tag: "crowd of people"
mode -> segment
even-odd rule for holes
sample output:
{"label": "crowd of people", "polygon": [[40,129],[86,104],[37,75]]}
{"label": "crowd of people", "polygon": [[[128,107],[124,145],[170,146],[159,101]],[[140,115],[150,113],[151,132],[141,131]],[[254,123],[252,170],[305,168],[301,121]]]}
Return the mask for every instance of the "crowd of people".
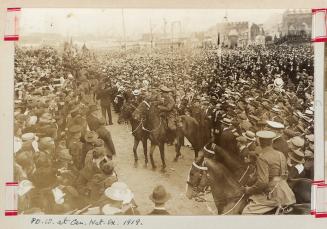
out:
{"label": "crowd of people", "polygon": [[[47,47],[32,49],[16,47],[15,64],[15,90],[14,157],[15,179],[19,184],[19,213],[74,214],[92,213],[97,214],[139,214],[131,189],[125,183],[120,181],[115,169],[114,157],[120,155],[116,150],[107,126],[116,125],[112,119],[112,104],[119,113],[118,101],[139,103],[145,99],[152,98],[162,91],[169,94],[169,111],[168,120],[179,115],[190,115],[201,123],[201,116],[209,111],[212,122],[212,135],[230,129],[236,137],[238,150],[245,156],[255,155],[256,132],[268,128],[279,135],[274,141],[274,147],[285,154],[290,178],[304,177],[313,179],[313,160],[314,156],[313,141],[313,49],[309,43],[295,46],[251,47],[243,49],[223,50],[221,57],[211,50],[175,50],[169,52],[162,50],[141,51],[129,50],[109,53],[96,58],[85,56],[72,63],[73,56],[66,50],[63,55],[53,48]],[[155,204],[155,209],[151,214],[169,214],[163,207],[170,195],[163,186],[157,186],[150,197]]]}

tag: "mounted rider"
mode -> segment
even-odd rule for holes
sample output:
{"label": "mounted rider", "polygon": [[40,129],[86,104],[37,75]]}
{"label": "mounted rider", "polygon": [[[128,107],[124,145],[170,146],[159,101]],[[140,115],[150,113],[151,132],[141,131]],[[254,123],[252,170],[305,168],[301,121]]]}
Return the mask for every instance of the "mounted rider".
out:
{"label": "mounted rider", "polygon": [[250,187],[245,187],[245,194],[250,196],[248,205],[243,210],[243,214],[252,215],[264,214],[276,208],[279,210],[288,209],[288,207],[296,202],[295,196],[288,184],[287,181],[288,174],[287,161],[283,153],[274,149],[272,145],[272,140],[278,135],[271,131],[258,131],[256,135],[259,139],[261,150],[256,162],[257,166],[257,180],[255,184]]}
{"label": "mounted rider", "polygon": [[161,94],[159,103],[158,108],[162,113],[167,120],[168,127],[171,132],[174,133],[175,133],[177,127],[176,124],[176,113],[175,102],[170,92],[172,92],[172,90],[164,85],[160,87]]}

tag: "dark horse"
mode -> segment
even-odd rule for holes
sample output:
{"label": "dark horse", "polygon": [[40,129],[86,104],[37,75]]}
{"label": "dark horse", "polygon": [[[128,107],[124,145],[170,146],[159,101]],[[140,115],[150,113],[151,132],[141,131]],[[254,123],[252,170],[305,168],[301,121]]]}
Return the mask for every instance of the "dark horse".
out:
{"label": "dark horse", "polygon": [[[187,180],[188,187],[186,195],[190,198],[194,197],[194,193],[201,191],[206,186],[205,182],[207,182],[210,186],[213,197],[219,214],[240,214],[245,206],[246,202],[243,194],[241,195],[242,186],[246,185],[251,186],[255,181],[251,167],[247,167],[245,171],[240,173],[244,168],[244,166],[236,165],[240,163],[240,162],[223,149],[213,144],[211,147],[206,146],[204,150],[205,152],[203,158],[193,163],[189,175],[188,182]],[[309,212],[310,198],[310,182],[306,179],[299,179],[297,180],[293,180],[290,185],[296,196],[297,204],[293,206],[293,210],[289,214],[306,214]],[[277,210],[275,213],[279,214]],[[268,212],[273,214],[275,212]]]}
{"label": "dark horse", "polygon": [[201,113],[200,119],[196,120],[195,118],[190,116],[184,115],[179,116],[177,120],[179,124],[177,130],[177,142],[175,146],[176,154],[175,160],[176,162],[181,155],[180,151],[184,137],[186,137],[191,144],[195,153],[195,158],[199,157],[198,156],[198,152],[204,147],[204,145],[211,141],[211,131],[212,127],[211,110],[207,109]]}
{"label": "dark horse", "polygon": [[[190,171],[188,183],[189,189],[188,187],[187,197],[192,198],[198,191],[202,191],[203,187],[205,187],[204,180],[207,180],[204,175],[200,175],[201,179],[199,178],[199,174],[203,174],[204,172],[198,169],[200,167],[196,167],[203,165],[205,158],[209,158],[222,164],[228,171],[232,171],[231,175],[241,186],[248,185],[252,185],[255,181],[255,166],[250,163],[245,163],[243,159],[235,154],[230,153],[219,146],[213,143],[208,143],[210,144],[205,145],[203,151],[204,153],[199,157],[193,163],[192,167]],[[201,187],[200,190],[195,190],[194,187],[199,187],[197,186]],[[191,193],[191,190],[196,191]]]}
{"label": "dark horse", "polygon": [[162,116],[158,108],[156,103],[149,103],[144,100],[138,106],[133,113],[133,117],[134,119],[142,122],[142,126],[143,130],[147,131],[149,135],[149,138],[151,142],[150,155],[150,160],[153,169],[157,169],[153,158],[153,153],[156,146],[159,146],[159,149],[162,162],[162,171],[165,171],[166,165],[165,160],[164,145],[166,141],[167,137],[167,122]]}
{"label": "dark horse", "polygon": [[137,150],[140,141],[142,142],[145,160],[145,164],[144,166],[146,167],[148,163],[147,146],[147,140],[149,136],[149,133],[145,130],[144,129],[144,125],[143,120],[138,120],[134,119],[132,114],[136,108],[132,103],[126,102],[125,103],[121,109],[118,120],[118,124],[120,124],[124,122],[129,121],[132,127],[132,132],[131,132],[134,137],[133,154],[134,152],[134,165],[137,166],[138,159]]}
{"label": "dark horse", "polygon": [[218,162],[214,159],[206,158],[203,166],[199,166],[194,163],[191,168],[188,183],[187,197],[190,189],[193,185],[193,188],[202,186],[202,188],[207,181],[211,189],[212,196],[219,215],[237,214],[241,214],[242,210],[243,210],[247,203],[244,193],[242,193],[242,187],[241,183],[234,178],[230,172],[222,163]]}

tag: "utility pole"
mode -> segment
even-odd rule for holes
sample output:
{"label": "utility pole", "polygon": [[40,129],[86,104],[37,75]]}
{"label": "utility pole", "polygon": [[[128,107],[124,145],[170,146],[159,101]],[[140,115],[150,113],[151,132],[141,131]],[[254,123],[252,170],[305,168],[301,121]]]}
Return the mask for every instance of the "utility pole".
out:
{"label": "utility pole", "polygon": [[151,51],[153,47],[153,30],[151,21],[151,17],[149,20],[150,32],[150,37],[151,41],[150,39],[151,43]]}
{"label": "utility pole", "polygon": [[126,46],[126,34],[125,23],[124,14],[124,10],[123,7],[121,12],[122,14],[122,24],[123,32],[124,46],[125,51],[127,47]]}

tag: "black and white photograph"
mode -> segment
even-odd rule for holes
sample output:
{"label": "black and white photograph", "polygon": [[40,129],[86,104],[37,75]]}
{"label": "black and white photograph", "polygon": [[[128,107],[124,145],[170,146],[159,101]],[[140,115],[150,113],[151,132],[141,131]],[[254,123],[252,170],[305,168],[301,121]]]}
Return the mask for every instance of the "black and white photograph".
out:
{"label": "black and white photograph", "polygon": [[31,215],[152,215],[191,216],[211,215],[310,215],[311,187],[314,175],[314,50],[311,42],[312,14],[310,9],[187,9],[87,8],[24,8],[20,14],[19,41],[15,42],[14,69],[14,153],[14,181],[18,182],[18,214]]}

